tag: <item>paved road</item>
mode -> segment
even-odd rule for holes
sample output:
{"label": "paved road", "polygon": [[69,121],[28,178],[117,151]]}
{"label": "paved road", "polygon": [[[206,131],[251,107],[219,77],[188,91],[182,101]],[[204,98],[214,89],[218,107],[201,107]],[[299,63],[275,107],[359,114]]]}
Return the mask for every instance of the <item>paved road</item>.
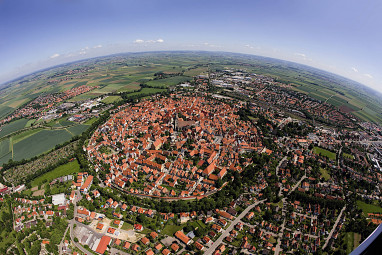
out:
{"label": "paved road", "polygon": [[334,232],[337,227],[338,223],[341,218],[343,213],[346,208],[346,204],[341,211],[334,225],[333,226],[333,227],[327,238],[323,247],[322,246],[322,250],[324,250],[328,244]]}
{"label": "paved road", "polygon": [[84,248],[80,244],[75,242],[74,239],[73,230],[74,224],[79,224],[75,222],[75,217],[77,217],[77,201],[81,200],[82,197],[79,191],[77,189],[76,192],[76,198],[73,202],[74,206],[74,218],[70,221],[69,226],[71,242],[79,249],[85,254],[89,254],[90,252]]}
{"label": "paved road", "polygon": [[302,175],[302,177],[293,187],[288,193],[288,197],[297,187],[299,187],[302,181],[307,177],[306,174],[306,172],[303,177]]}
{"label": "paved road", "polygon": [[234,227],[237,223],[239,223],[242,218],[253,208],[259,204],[262,203],[268,199],[263,199],[265,200],[258,201],[255,203],[249,206],[233,221],[232,221],[230,225],[215,242],[211,245],[209,249],[206,250],[204,254],[207,255],[209,255],[213,253],[216,249],[222,242],[226,236],[228,236],[230,232]]}
{"label": "paved road", "polygon": [[[276,177],[279,178],[279,173],[278,175],[279,169],[280,167],[285,160],[287,160],[287,156],[285,156],[279,163],[277,167],[276,168]],[[279,180],[280,188],[278,196],[281,196],[282,194],[283,185],[282,184]]]}

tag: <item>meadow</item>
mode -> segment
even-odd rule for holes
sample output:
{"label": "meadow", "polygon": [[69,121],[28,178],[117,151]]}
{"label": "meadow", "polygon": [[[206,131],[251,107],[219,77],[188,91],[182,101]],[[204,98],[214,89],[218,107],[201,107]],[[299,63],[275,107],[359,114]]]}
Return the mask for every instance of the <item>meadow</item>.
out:
{"label": "meadow", "polygon": [[324,149],[319,147],[314,147],[313,150],[313,152],[322,156],[325,156],[332,160],[335,160],[336,159],[336,155],[335,153]]}
{"label": "meadow", "polygon": [[63,176],[71,174],[78,173],[80,170],[80,166],[77,160],[75,160],[60,166],[56,168],[51,171],[44,174],[38,177],[31,182],[31,186],[32,188],[39,185],[43,184],[45,182],[50,182],[54,179]]}

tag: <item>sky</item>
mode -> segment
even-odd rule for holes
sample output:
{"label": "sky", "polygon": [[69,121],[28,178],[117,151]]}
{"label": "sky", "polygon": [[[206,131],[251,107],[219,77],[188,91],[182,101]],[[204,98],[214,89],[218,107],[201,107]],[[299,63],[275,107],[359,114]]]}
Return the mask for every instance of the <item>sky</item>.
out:
{"label": "sky", "polygon": [[165,50],[200,50],[237,52],[283,59],[315,67],[347,77],[382,92],[382,14],[382,1],[378,0],[239,0],[232,1],[220,0],[141,0],[137,1],[119,0],[0,0],[0,84],[23,75],[48,67],[77,60],[117,53]]}

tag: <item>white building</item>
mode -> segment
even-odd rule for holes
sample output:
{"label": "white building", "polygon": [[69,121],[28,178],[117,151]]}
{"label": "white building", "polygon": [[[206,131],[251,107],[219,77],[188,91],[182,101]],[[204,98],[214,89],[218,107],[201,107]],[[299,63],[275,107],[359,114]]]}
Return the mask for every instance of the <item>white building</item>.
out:
{"label": "white building", "polygon": [[63,193],[59,193],[61,194],[53,195],[52,196],[52,203],[55,205],[65,205],[66,201],[65,194]]}

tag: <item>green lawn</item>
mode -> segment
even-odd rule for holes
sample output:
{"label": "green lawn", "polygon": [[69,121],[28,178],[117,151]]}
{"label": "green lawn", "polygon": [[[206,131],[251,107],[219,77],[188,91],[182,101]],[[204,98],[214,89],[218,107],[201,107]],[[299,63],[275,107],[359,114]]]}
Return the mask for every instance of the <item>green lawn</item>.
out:
{"label": "green lawn", "polygon": [[335,160],[336,158],[336,154],[333,152],[323,149],[319,147],[314,147],[313,150],[313,152],[320,155],[325,156],[332,160]]}
{"label": "green lawn", "polygon": [[331,178],[327,170],[323,168],[320,167],[320,171],[321,175],[325,180],[326,181],[327,181]]}
{"label": "green lawn", "polygon": [[126,222],[124,222],[121,228],[121,229],[125,230],[129,230],[133,229],[133,225]]}
{"label": "green lawn", "polygon": [[352,232],[346,232],[345,235],[344,240],[347,246],[346,253],[346,254],[350,254],[353,250],[354,244],[354,233]]}
{"label": "green lawn", "polygon": [[80,169],[80,166],[77,160],[68,163],[60,166],[49,172],[48,172],[41,176],[33,180],[31,184],[32,187],[37,186],[43,183],[44,180],[47,180],[49,182],[58,177],[67,175],[75,173],[78,173]]}
{"label": "green lawn", "polygon": [[176,232],[182,229],[182,226],[173,225],[167,224],[161,232],[163,234],[170,236],[174,236],[175,232]]}
{"label": "green lawn", "polygon": [[86,125],[90,125],[94,123],[96,121],[97,121],[98,118],[94,117],[90,119],[89,119],[85,122],[83,123]]}
{"label": "green lawn", "polygon": [[369,213],[382,213],[382,208],[378,206],[370,204],[368,204],[362,201],[358,200],[356,202],[358,207],[366,214]]}
{"label": "green lawn", "polygon": [[354,159],[354,156],[350,154],[344,153],[343,152],[343,157],[349,158],[350,159]]}
{"label": "green lawn", "polygon": [[108,104],[116,102],[121,100],[121,97],[119,96],[110,96],[106,97],[106,98],[102,100],[102,102]]}

